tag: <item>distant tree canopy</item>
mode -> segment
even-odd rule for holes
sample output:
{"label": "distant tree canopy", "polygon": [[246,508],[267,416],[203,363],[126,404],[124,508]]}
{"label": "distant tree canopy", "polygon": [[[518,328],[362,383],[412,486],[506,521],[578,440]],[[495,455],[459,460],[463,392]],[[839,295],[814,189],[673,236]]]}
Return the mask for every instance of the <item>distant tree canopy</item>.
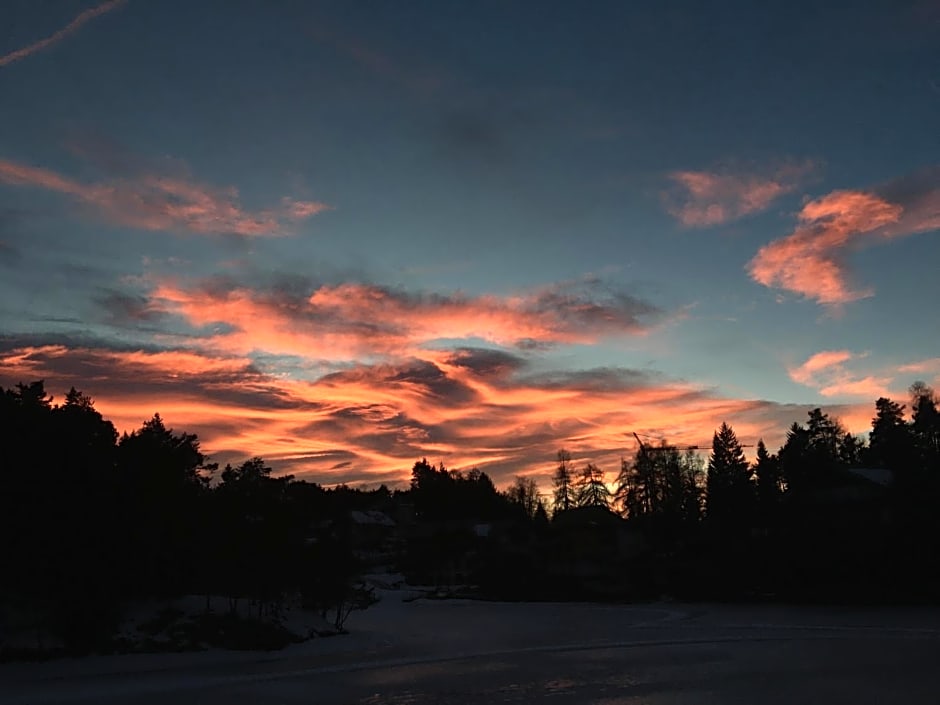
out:
{"label": "distant tree canopy", "polygon": [[[10,604],[18,612],[37,615],[39,631],[47,630],[62,637],[68,646],[81,650],[106,643],[123,601],[207,592],[271,605],[289,591],[320,584],[305,578],[310,569],[334,571],[334,566],[321,564],[306,542],[317,516],[323,517],[325,492],[318,486],[276,476],[260,456],[224,469],[213,486],[216,465],[208,462],[194,434],[174,432],[157,413],[132,432],[121,435],[95,408],[93,399],[72,387],[58,405],[39,381],[0,390],[0,519],[4,579],[0,584],[0,608]],[[332,598],[314,597],[318,605],[332,604],[352,578],[347,571],[330,586]],[[333,557],[351,556],[350,549],[338,543]]]}
{"label": "distant tree canopy", "polygon": [[509,504],[507,498],[499,493],[488,475],[474,468],[465,473],[446,469],[442,462],[437,468],[423,459],[413,465],[410,487],[412,500],[417,514],[421,518],[439,520],[473,518],[492,519],[505,514]]}
{"label": "distant tree canopy", "polygon": [[517,506],[523,511],[525,515],[531,518],[537,514],[540,508],[544,512],[544,505],[542,504],[537,484],[534,478],[525,476],[516,476],[506,492],[507,499],[513,504]]}
{"label": "distant tree canopy", "polygon": [[675,525],[699,519],[702,507],[702,460],[692,451],[683,452],[663,441],[659,446],[644,445],[639,448],[632,463],[622,462],[615,494],[625,515],[630,518],[652,517],[665,523]]}

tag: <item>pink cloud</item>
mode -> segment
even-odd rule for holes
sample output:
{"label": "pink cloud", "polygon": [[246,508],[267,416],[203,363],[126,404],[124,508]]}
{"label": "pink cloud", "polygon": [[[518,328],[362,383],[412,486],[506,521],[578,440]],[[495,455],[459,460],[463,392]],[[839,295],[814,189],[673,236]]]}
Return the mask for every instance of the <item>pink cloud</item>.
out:
{"label": "pink cloud", "polygon": [[415,293],[358,283],[319,286],[305,296],[269,293],[236,287],[226,290],[187,289],[166,281],[151,292],[152,305],[165,312],[182,316],[193,326],[225,325],[204,343],[222,351],[246,353],[257,350],[334,361],[351,361],[381,357],[401,357],[438,340],[482,340],[501,345],[589,343],[605,338],[644,334],[660,313],[654,306],[625,294],[603,291],[594,284],[567,283],[505,297]]}
{"label": "pink cloud", "polygon": [[801,384],[810,384],[812,379],[820,372],[836,367],[840,367],[844,363],[852,359],[854,355],[845,349],[836,351],[822,351],[814,354],[798,367],[793,368],[788,371],[791,379]]}
{"label": "pink cloud", "polygon": [[919,374],[929,374],[940,375],[940,357],[917,361],[903,365],[899,369],[900,372]]}
{"label": "pink cloud", "polygon": [[870,399],[876,399],[880,397],[890,397],[891,393],[888,388],[893,378],[887,377],[866,376],[854,379],[849,378],[838,380],[822,387],[819,391],[821,395],[828,398],[840,396],[855,396]]}
{"label": "pink cloud", "polygon": [[691,227],[706,227],[732,221],[765,210],[774,201],[782,196],[795,191],[813,168],[813,164],[809,161],[797,164],[789,164],[776,168],[769,174],[762,174],[738,172],[681,171],[670,173],[670,178],[678,188],[664,195],[668,211],[684,225]]}
{"label": "pink cloud", "polygon": [[70,195],[83,200],[93,198],[93,189],[46,169],[19,164],[9,161],[0,159],[0,181],[9,184],[23,186],[36,186]]}
{"label": "pink cloud", "polygon": [[14,51],[0,57],[0,67],[6,66],[47,48],[59,42],[77,31],[90,20],[113,10],[123,4],[125,0],[110,0],[80,13],[66,26],[50,35],[27,46]]}
{"label": "pink cloud", "polygon": [[286,221],[298,222],[330,208],[326,204],[285,198],[279,208],[251,212],[240,205],[238,191],[234,187],[217,188],[198,183],[186,177],[149,174],[99,183],[81,183],[51,170],[0,160],[0,183],[41,188],[64,194],[93,209],[106,220],[115,224],[148,230],[162,231],[181,230],[199,234],[229,233],[255,237],[286,235]]}
{"label": "pink cloud", "polygon": [[765,286],[793,292],[824,305],[834,307],[874,295],[871,287],[857,288],[851,284],[843,260],[846,252],[912,234],[940,228],[940,188],[936,185],[940,170],[929,169],[880,188],[879,193],[847,190],[835,191],[805,204],[798,215],[798,225],[791,234],[762,247],[748,265],[748,272],[753,280]]}
{"label": "pink cloud", "polygon": [[908,381],[912,382],[918,380],[924,381],[931,384],[935,387],[940,386],[940,357],[916,361],[906,364],[898,368],[898,372],[911,376]]}
{"label": "pink cloud", "polygon": [[295,221],[300,221],[305,220],[326,210],[330,210],[330,207],[320,202],[312,201],[297,200],[287,197],[282,200],[282,209],[285,217]]}
{"label": "pink cloud", "polygon": [[822,396],[829,398],[843,396],[855,396],[870,399],[891,395],[889,388],[893,381],[893,376],[870,374],[860,375],[848,369],[848,364],[865,358],[866,354],[855,354],[847,350],[820,351],[811,356],[799,366],[793,367],[788,370],[790,378],[797,383],[816,389]]}

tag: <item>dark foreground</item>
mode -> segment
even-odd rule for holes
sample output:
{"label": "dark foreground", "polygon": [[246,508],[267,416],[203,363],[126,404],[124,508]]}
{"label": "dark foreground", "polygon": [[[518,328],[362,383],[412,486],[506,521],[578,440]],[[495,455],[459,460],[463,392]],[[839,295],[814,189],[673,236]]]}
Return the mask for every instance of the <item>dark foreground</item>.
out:
{"label": "dark foreground", "polygon": [[391,594],[374,612],[360,616],[355,635],[321,640],[273,654],[218,653],[89,659],[42,664],[9,664],[0,669],[0,691],[3,703],[172,703],[177,704],[304,703],[328,705],[344,703],[590,703],[617,704],[852,703],[940,703],[940,612],[933,610],[662,606],[636,607],[419,601],[403,605]]}

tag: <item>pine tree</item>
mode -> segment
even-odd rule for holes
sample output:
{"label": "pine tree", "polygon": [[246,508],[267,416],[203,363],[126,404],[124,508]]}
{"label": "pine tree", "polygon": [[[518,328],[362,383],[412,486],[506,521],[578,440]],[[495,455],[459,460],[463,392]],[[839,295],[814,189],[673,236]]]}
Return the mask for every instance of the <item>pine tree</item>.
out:
{"label": "pine tree", "polygon": [[753,508],[753,486],[751,482],[751,470],[745,458],[743,450],[731,426],[723,422],[721,427],[713,436],[712,449],[707,472],[706,514],[709,521],[724,525],[739,525],[751,520]]}
{"label": "pine tree", "polygon": [[565,511],[574,506],[575,502],[572,473],[570,464],[571,456],[565,449],[560,449],[557,454],[558,465],[552,479],[554,489],[552,508],[554,513]]}
{"label": "pine tree", "polygon": [[782,494],[782,484],[778,459],[776,455],[769,453],[762,438],[757,443],[756,461],[753,470],[757,480],[757,491],[759,504],[762,512],[766,515],[776,507]]}
{"label": "pine tree", "polygon": [[854,463],[859,449],[857,441],[849,435],[839,422],[817,408],[809,412],[806,428],[794,422],[787,434],[787,440],[778,455],[782,473],[788,493],[800,494],[826,484],[838,470]]}
{"label": "pine tree", "polygon": [[912,450],[913,440],[910,427],[904,422],[904,406],[882,396],[875,402],[876,414],[872,421],[872,428],[869,438],[869,446],[865,456],[866,463],[874,467],[891,468],[894,464],[909,462]]}
{"label": "pine tree", "polygon": [[920,457],[918,463],[925,473],[940,473],[940,410],[938,410],[938,400],[934,390],[923,382],[915,382],[910,389],[912,400],[912,429]]}

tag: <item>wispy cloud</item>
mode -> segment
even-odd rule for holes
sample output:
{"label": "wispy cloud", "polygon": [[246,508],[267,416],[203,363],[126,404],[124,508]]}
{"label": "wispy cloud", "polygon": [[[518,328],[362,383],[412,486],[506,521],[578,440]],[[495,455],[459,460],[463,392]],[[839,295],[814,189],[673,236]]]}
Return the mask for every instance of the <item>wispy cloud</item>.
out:
{"label": "wispy cloud", "polygon": [[94,183],[81,182],[48,169],[26,165],[0,159],[0,183],[20,186],[41,188],[63,194],[92,209],[101,217],[114,224],[147,230],[164,231],[186,231],[199,234],[234,234],[252,237],[285,235],[289,232],[289,224],[304,220],[329,208],[326,204],[285,198],[278,207],[254,212],[241,206],[238,190],[233,187],[219,188],[201,184],[186,176],[149,173]]}
{"label": "wispy cloud", "polygon": [[800,365],[787,370],[792,380],[805,385],[811,384],[816,375],[821,372],[839,367],[854,357],[849,350],[831,350],[829,351],[822,351],[814,354]]}
{"label": "wispy cloud", "polygon": [[791,234],[762,247],[747,267],[753,280],[763,285],[793,292],[827,306],[837,306],[873,295],[871,287],[857,288],[850,283],[844,260],[845,252],[898,237],[940,228],[940,169],[935,168],[911,176],[870,192],[841,190],[832,192],[821,198],[807,202],[798,214],[799,225]]}
{"label": "wispy cloud", "polygon": [[663,316],[657,307],[641,299],[592,281],[568,282],[508,296],[468,296],[459,292],[443,293],[412,292],[369,284],[349,283],[283,291],[259,291],[216,280],[203,287],[187,288],[171,282],[163,282],[150,294],[154,306],[184,318],[190,325],[205,328],[220,327],[205,342],[221,350],[247,352],[262,350],[274,354],[296,355],[327,360],[354,360],[406,355],[436,341],[483,340],[494,344],[527,347],[549,344],[590,343],[605,338],[643,334]]}
{"label": "wispy cloud", "polygon": [[69,24],[50,35],[27,46],[11,52],[0,57],[0,68],[4,67],[45,49],[61,41],[77,31],[85,24],[91,20],[115,9],[124,4],[125,0],[111,0],[86,10],[77,15]]}
{"label": "wispy cloud", "polygon": [[777,199],[796,190],[814,169],[814,164],[809,161],[781,165],[762,173],[758,172],[727,169],[715,171],[677,171],[668,175],[675,187],[662,195],[668,211],[684,225],[690,227],[706,227],[726,223],[765,210]]}
{"label": "wispy cloud", "polygon": [[[629,430],[664,437],[678,443],[705,445],[721,421],[733,422],[739,436],[753,442],[762,435],[773,447],[793,420],[803,420],[808,407],[724,397],[708,389],[641,370],[614,368],[585,369],[574,372],[534,373],[520,355],[484,348],[426,351],[419,357],[357,366],[305,380],[264,371],[245,356],[210,355],[186,350],[111,350],[99,347],[40,345],[0,346],[0,384],[43,377],[52,393],[60,395],[73,384],[95,397],[98,408],[122,430],[132,429],[158,410],[172,426],[199,434],[205,449],[219,461],[261,453],[278,467],[323,482],[356,481],[405,482],[410,466],[419,457],[442,459],[451,467],[487,469],[501,485],[520,471],[547,479],[558,447],[567,447],[577,459],[589,458],[612,471],[633,448]],[[869,399],[864,406],[832,408],[854,432],[866,429],[871,416]]]}
{"label": "wispy cloud", "polygon": [[898,371],[908,375],[916,376],[923,381],[936,385],[940,385],[940,357],[935,357],[908,363],[899,367]]}
{"label": "wispy cloud", "polygon": [[829,398],[846,396],[870,399],[891,395],[889,388],[894,380],[893,375],[875,374],[860,374],[849,369],[849,364],[867,357],[865,354],[857,354],[847,350],[828,350],[815,353],[801,364],[788,370],[790,378],[797,383],[816,389],[822,396]]}

